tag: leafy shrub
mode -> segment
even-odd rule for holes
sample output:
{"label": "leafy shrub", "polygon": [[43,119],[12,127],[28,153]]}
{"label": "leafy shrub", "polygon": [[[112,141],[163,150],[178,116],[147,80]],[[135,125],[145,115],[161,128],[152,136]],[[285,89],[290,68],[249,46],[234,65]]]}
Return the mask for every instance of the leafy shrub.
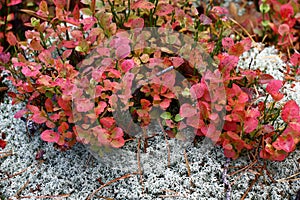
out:
{"label": "leafy shrub", "polygon": [[[45,142],[54,142],[61,150],[70,148],[77,142],[98,146],[121,148],[128,139],[141,132],[141,128],[148,126],[153,119],[160,119],[169,137],[184,140],[190,139],[182,130],[193,129],[195,135],[208,137],[217,144],[222,146],[226,156],[235,159],[244,151],[259,150],[261,158],[273,160],[282,160],[295,149],[299,141],[299,107],[293,100],[283,103],[279,102],[284,96],[281,90],[286,81],[278,80],[260,71],[238,69],[237,65],[240,55],[251,48],[253,42],[250,37],[235,41],[230,36],[234,31],[226,31],[224,27],[233,27],[233,21],[228,18],[228,11],[224,8],[210,4],[205,8],[197,7],[190,1],[152,1],[140,0],[135,2],[125,1],[82,1],[71,7],[64,1],[54,1],[55,12],[49,12],[47,1],[41,1],[37,12],[25,11],[31,15],[30,30],[25,31],[25,41],[18,41],[12,32],[8,42],[12,48],[17,49],[17,54],[11,59],[12,65],[6,67],[11,73],[9,78],[17,89],[17,93],[10,92],[13,103],[26,102],[26,108],[17,112],[14,117],[26,115],[36,123],[45,125],[45,129],[40,135]],[[184,46],[189,43],[178,32],[192,39],[194,43],[201,42],[204,49],[197,49],[194,45]],[[296,71],[299,64],[296,52],[291,60]],[[213,56],[218,65],[213,65],[208,55]],[[289,20],[294,16],[290,10],[285,18]],[[265,101],[255,101],[259,97],[265,97]],[[157,27],[154,32],[145,27]],[[154,48],[160,44],[167,45],[160,48]],[[272,97],[272,102],[267,101],[268,96]],[[147,77],[151,77],[151,82],[147,83]],[[181,80],[178,71],[185,78]],[[188,102],[193,98],[197,103]],[[280,117],[283,123],[277,123]],[[288,45],[294,44],[292,40]]]}

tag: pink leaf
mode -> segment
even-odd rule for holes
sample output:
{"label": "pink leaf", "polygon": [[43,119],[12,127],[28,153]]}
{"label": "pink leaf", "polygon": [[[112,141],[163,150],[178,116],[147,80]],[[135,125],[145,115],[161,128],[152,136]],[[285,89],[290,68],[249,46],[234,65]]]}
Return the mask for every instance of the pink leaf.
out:
{"label": "pink leaf", "polygon": [[29,105],[25,106],[33,113],[40,112],[39,108],[36,106],[27,104]]}
{"label": "pink leaf", "polygon": [[186,117],[190,117],[196,114],[197,112],[195,108],[189,104],[188,103],[184,103],[186,104],[181,105],[180,109],[180,113],[179,113],[181,117],[185,118]]}
{"label": "pink leaf", "polygon": [[249,133],[253,131],[257,128],[258,124],[258,120],[255,118],[250,117],[246,118],[246,119],[244,123],[244,129],[245,133]]}
{"label": "pink leaf", "polygon": [[122,129],[118,127],[116,127],[110,132],[112,133],[111,136],[113,139],[117,139],[122,138],[124,134]]}
{"label": "pink leaf", "polygon": [[13,6],[21,3],[23,1],[21,0],[10,0],[10,3],[7,4],[7,6]]}
{"label": "pink leaf", "polygon": [[285,19],[290,18],[294,15],[294,11],[293,7],[289,4],[283,4],[285,5],[281,5],[280,8],[280,13],[281,17]]}
{"label": "pink leaf", "polygon": [[283,85],[281,80],[271,80],[268,84],[266,88],[266,90],[272,97],[275,101],[278,101],[282,99],[283,98],[283,94],[279,93],[280,88],[281,90],[282,85]]}
{"label": "pink leaf", "polygon": [[135,63],[134,62],[132,59],[126,59],[128,60],[124,60],[121,65],[121,69],[125,72],[129,72],[128,71],[133,68]]}
{"label": "pink leaf", "polygon": [[72,53],[73,50],[69,49],[71,50],[65,50],[62,55],[62,57],[64,60],[68,58]]}
{"label": "pink leaf", "polygon": [[115,122],[114,118],[110,117],[105,117],[100,119],[100,123],[105,127],[107,128],[111,128],[114,124]]}
{"label": "pink leaf", "polygon": [[204,94],[204,88],[201,83],[197,83],[199,84],[194,84],[190,89],[191,94],[193,98],[198,99],[200,99]]}
{"label": "pink leaf", "polygon": [[142,18],[136,18],[138,19],[133,19],[131,22],[131,26],[129,26],[133,29],[138,29],[140,32],[144,26],[144,19]]}
{"label": "pink leaf", "polygon": [[233,39],[229,37],[226,37],[222,39],[222,46],[226,49],[227,49],[231,48],[234,44],[234,43]]}
{"label": "pink leaf", "polygon": [[11,32],[9,32],[6,34],[7,40],[7,41],[11,46],[15,46],[17,43],[17,39],[13,33],[14,32],[9,31]]}
{"label": "pink leaf", "polygon": [[86,112],[92,109],[93,107],[94,109],[94,102],[91,102],[91,100],[86,98],[79,98],[81,99],[76,99],[75,102],[76,108],[78,112]]}
{"label": "pink leaf", "polygon": [[155,5],[152,3],[146,0],[140,0],[136,2],[132,5],[132,9],[137,9],[137,8],[150,10],[151,9],[155,8]]}
{"label": "pink leaf", "polygon": [[201,14],[199,18],[200,20],[203,24],[204,25],[208,25],[212,23],[212,20],[210,18],[203,14]]}
{"label": "pink leaf", "polygon": [[164,110],[165,110],[170,106],[171,100],[172,99],[165,99],[160,103],[160,107]]}
{"label": "pink leaf", "polygon": [[131,50],[129,45],[124,44],[122,45],[121,45],[116,48],[116,53],[115,51],[117,59],[123,59],[130,55]]}
{"label": "pink leaf", "polygon": [[295,53],[291,56],[290,61],[293,66],[300,66],[300,53]]}
{"label": "pink leaf", "polygon": [[60,136],[59,135],[59,134],[51,130],[46,130],[41,133],[41,138],[43,141],[50,142],[58,142]]}
{"label": "pink leaf", "polygon": [[292,152],[295,148],[295,145],[293,137],[289,134],[285,136],[279,136],[276,140],[272,145],[278,150],[285,150],[283,151],[290,153],[288,152]]}
{"label": "pink leaf", "polygon": [[110,143],[112,147],[116,148],[120,148],[120,147],[124,146],[125,142],[124,138],[120,138],[112,140],[112,142]]}
{"label": "pink leaf", "polygon": [[290,30],[289,26],[286,24],[280,24],[278,29],[278,33],[282,36],[289,34]]}
{"label": "pink leaf", "polygon": [[171,57],[170,59],[174,67],[176,68],[180,66],[184,63],[184,59],[180,57]]}
{"label": "pink leaf", "polygon": [[289,100],[288,103],[287,101],[283,107],[281,114],[282,119],[286,122],[287,122],[287,123],[296,119],[299,118],[299,110],[300,110],[298,105],[297,104],[294,100]]}
{"label": "pink leaf", "polygon": [[32,115],[32,120],[36,123],[41,124],[46,122],[47,120],[47,119],[43,114],[42,112],[37,112],[39,113],[34,113],[33,117]]}
{"label": "pink leaf", "polygon": [[26,112],[27,114],[27,110],[23,109],[24,110],[19,110],[19,111],[15,113],[14,118],[21,118]]}
{"label": "pink leaf", "polygon": [[95,109],[95,113],[96,115],[100,115],[105,109],[107,107],[107,103],[103,101],[100,101]]}
{"label": "pink leaf", "polygon": [[158,5],[156,10],[155,14],[159,16],[165,16],[173,12],[174,9],[172,5],[166,3],[162,3]]}

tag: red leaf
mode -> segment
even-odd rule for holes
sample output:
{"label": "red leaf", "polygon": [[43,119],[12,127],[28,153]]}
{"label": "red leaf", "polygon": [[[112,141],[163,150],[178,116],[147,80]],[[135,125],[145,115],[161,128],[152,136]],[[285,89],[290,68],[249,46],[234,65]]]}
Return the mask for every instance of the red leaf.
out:
{"label": "red leaf", "polygon": [[27,110],[23,109],[24,110],[19,110],[19,111],[15,113],[14,118],[21,118],[26,112],[27,114]]}
{"label": "red leaf", "polygon": [[17,43],[17,39],[13,33],[14,32],[9,32],[6,34],[7,40],[7,41],[11,46],[15,46]]}
{"label": "red leaf", "polygon": [[103,101],[100,101],[95,109],[95,113],[96,115],[100,115],[105,109],[107,107],[107,103]]}
{"label": "red leaf", "polygon": [[7,143],[5,143],[7,142],[1,139],[0,140],[0,148],[4,149],[5,148]]}
{"label": "red leaf", "polygon": [[61,9],[64,8],[65,4],[66,4],[66,0],[53,0],[53,1],[56,6],[56,7]]}
{"label": "red leaf", "polygon": [[155,5],[152,3],[146,0],[140,0],[136,2],[132,5],[132,9],[137,9],[137,8],[150,10],[151,9],[155,8]]}
{"label": "red leaf", "polygon": [[241,43],[237,43],[231,47],[230,48],[228,51],[228,54],[233,55],[238,57],[242,55],[245,50],[243,45]]}
{"label": "red leaf", "polygon": [[119,139],[123,137],[124,134],[122,129],[118,127],[115,127],[111,132],[111,138],[115,139]]}
{"label": "red leaf", "polygon": [[48,119],[44,116],[42,112],[37,112],[39,113],[34,113],[33,117],[32,115],[32,120],[36,123],[41,124],[47,122]]}
{"label": "red leaf", "polygon": [[25,106],[33,113],[35,113],[40,112],[39,108],[36,106],[27,104],[29,105]]}
{"label": "red leaf", "polygon": [[268,74],[262,74],[259,76],[259,80],[258,80],[260,84],[266,84],[270,82],[270,81],[274,79],[274,77]]}
{"label": "red leaf", "polygon": [[300,111],[299,107],[295,101],[293,100],[289,100],[288,103],[287,101],[283,107],[281,114],[282,119],[286,122],[287,122],[287,123],[295,120],[299,118],[299,111]]}
{"label": "red leaf", "polygon": [[40,41],[38,41],[38,40],[34,38],[35,39],[32,39],[31,43],[30,41],[30,46],[33,50],[40,51],[44,50],[44,49],[40,43]]}
{"label": "red leaf", "polygon": [[158,5],[156,10],[155,14],[159,16],[165,16],[173,12],[174,9],[172,5],[166,3],[162,3]]}
{"label": "red leaf", "polygon": [[41,138],[43,141],[50,142],[58,142],[59,138],[60,138],[59,134],[51,130],[46,130],[41,133]]}
{"label": "red leaf", "polygon": [[199,99],[204,95],[204,91],[205,91],[203,86],[202,83],[197,83],[199,84],[194,84],[190,89],[191,94],[193,98],[198,99]]}
{"label": "red leaf", "polygon": [[68,58],[72,53],[73,50],[69,49],[71,50],[65,50],[62,55],[62,57],[64,60]]}
{"label": "red leaf", "polygon": [[135,63],[134,62],[132,59],[126,59],[128,60],[124,60],[121,65],[121,69],[125,72],[129,72],[128,71],[133,68]]}
{"label": "red leaf", "polygon": [[142,18],[135,18],[137,19],[133,19],[131,22],[130,28],[131,27],[133,29],[138,29],[140,32],[144,26],[144,19]]}
{"label": "red leaf", "polygon": [[293,151],[294,150],[296,145],[295,144],[293,137],[289,134],[285,135],[287,136],[279,136],[276,140],[272,145],[278,150],[283,150],[288,153]]}
{"label": "red leaf", "polygon": [[23,1],[21,0],[10,0],[10,3],[7,4],[7,6],[13,6],[21,3]]}
{"label": "red leaf", "polygon": [[107,128],[111,128],[114,124],[115,122],[114,118],[110,117],[105,117],[100,119],[100,123],[105,127]]}
{"label": "red leaf", "polygon": [[186,103],[182,105],[181,104],[179,115],[180,113],[180,116],[184,118],[186,117],[190,117],[198,113],[197,112],[197,111],[194,107],[187,103]]}
{"label": "red leaf", "polygon": [[58,131],[61,133],[66,132],[69,128],[69,127],[68,123],[64,122],[62,122],[58,128]]}
{"label": "red leaf", "polygon": [[289,4],[283,4],[285,5],[281,5],[280,8],[280,13],[281,17],[285,19],[290,18],[294,15],[294,11],[293,7]]}
{"label": "red leaf", "polygon": [[49,98],[47,98],[45,102],[45,107],[47,112],[53,112],[53,104],[51,99]]}
{"label": "red leaf", "polygon": [[249,133],[253,131],[257,128],[258,124],[258,120],[255,118],[250,117],[246,118],[246,119],[244,123],[244,129],[245,133]]}
{"label": "red leaf", "polygon": [[77,22],[80,18],[80,13],[78,3],[77,3],[74,8],[72,13],[73,15],[73,17]]}
{"label": "red leaf", "polygon": [[116,148],[120,148],[121,147],[125,144],[125,142],[124,138],[120,138],[112,140],[112,142],[110,143],[112,147]]}

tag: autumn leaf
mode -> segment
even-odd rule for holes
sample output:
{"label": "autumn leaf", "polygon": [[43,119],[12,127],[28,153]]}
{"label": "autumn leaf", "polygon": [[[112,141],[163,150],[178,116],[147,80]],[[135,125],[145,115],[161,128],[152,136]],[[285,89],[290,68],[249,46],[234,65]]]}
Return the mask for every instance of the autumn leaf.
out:
{"label": "autumn leaf", "polygon": [[17,39],[15,35],[14,36],[13,31],[12,33],[11,31],[6,34],[7,41],[11,46],[15,46],[17,43]]}
{"label": "autumn leaf", "polygon": [[300,111],[299,107],[295,101],[294,100],[290,100],[286,102],[282,109],[281,116],[284,121],[288,123],[289,122],[299,119],[299,111]]}
{"label": "autumn leaf", "polygon": [[127,72],[134,67],[135,64],[133,60],[131,59],[126,59],[128,60],[124,60],[121,65],[121,67],[122,71]]}
{"label": "autumn leaf", "polygon": [[90,111],[93,107],[94,109],[94,101],[93,103],[90,99],[84,98],[78,98],[80,99],[75,99],[75,103],[77,111],[80,112],[85,112]]}
{"label": "autumn leaf", "polygon": [[7,142],[1,139],[0,140],[0,148],[4,149],[5,148],[7,143],[5,143]]}
{"label": "autumn leaf", "polygon": [[295,148],[295,143],[293,137],[289,134],[283,136],[279,136],[276,140],[272,145],[273,145],[275,149],[280,150],[285,150],[283,151],[290,153],[288,152],[292,152]]}
{"label": "autumn leaf", "polygon": [[136,2],[132,5],[132,9],[137,9],[137,8],[150,10],[151,9],[155,8],[155,5],[152,3],[146,0],[140,0]]}
{"label": "autumn leaf", "polygon": [[54,130],[46,130],[41,133],[41,138],[43,141],[50,142],[58,142],[58,141],[60,137],[58,133],[53,131]]}
{"label": "autumn leaf", "polygon": [[180,116],[185,118],[186,117],[190,117],[196,114],[197,114],[197,112],[196,108],[195,108],[191,105],[187,103],[186,103],[182,105],[181,104],[179,115],[180,113]]}

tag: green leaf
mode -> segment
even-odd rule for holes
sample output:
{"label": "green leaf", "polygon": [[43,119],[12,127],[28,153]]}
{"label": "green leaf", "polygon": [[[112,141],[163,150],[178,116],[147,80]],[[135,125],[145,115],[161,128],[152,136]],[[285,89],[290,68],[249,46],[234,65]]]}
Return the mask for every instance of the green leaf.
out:
{"label": "green leaf", "polygon": [[32,17],[31,20],[31,24],[34,28],[35,27],[40,25],[40,20],[34,17]]}
{"label": "green leaf", "polygon": [[46,91],[45,94],[46,97],[51,98],[53,97],[53,93],[49,91]]}
{"label": "green leaf", "polygon": [[189,88],[185,88],[182,92],[182,95],[185,97],[189,97],[190,96],[190,92]]}
{"label": "green leaf", "polygon": [[270,22],[269,20],[264,20],[263,19],[262,24],[264,27],[268,27]]}
{"label": "green leaf", "polygon": [[178,122],[184,119],[183,117],[182,117],[178,114],[176,114],[175,118],[175,122]]}
{"label": "green leaf", "polygon": [[169,112],[165,112],[161,114],[160,117],[166,120],[169,119],[173,118],[172,117],[171,113]]}
{"label": "green leaf", "polygon": [[268,13],[270,11],[270,7],[269,4],[266,4],[264,3],[260,5],[260,8],[259,8],[262,13]]}

